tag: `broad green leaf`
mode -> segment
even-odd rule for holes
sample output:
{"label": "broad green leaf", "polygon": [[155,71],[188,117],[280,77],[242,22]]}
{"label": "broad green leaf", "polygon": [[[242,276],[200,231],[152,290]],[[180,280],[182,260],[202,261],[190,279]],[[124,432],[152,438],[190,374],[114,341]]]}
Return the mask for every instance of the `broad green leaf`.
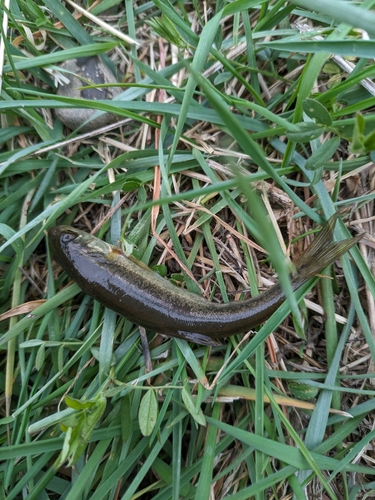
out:
{"label": "broad green leaf", "polygon": [[292,382],[288,384],[288,389],[292,392],[293,396],[297,398],[297,399],[308,400],[315,398],[319,391],[319,389],[308,384],[296,382]]}
{"label": "broad green leaf", "polygon": [[317,123],[328,126],[332,125],[332,119],[328,111],[325,106],[318,101],[314,99],[308,98],[303,103],[303,109],[306,114],[312,119],[314,119]]}
{"label": "broad green leaf", "polygon": [[338,148],[340,144],[340,139],[337,137],[335,137],[322,144],[315,150],[307,161],[306,160],[305,168],[311,170],[316,170],[323,166],[323,165],[329,161]]}
{"label": "broad green leaf", "polygon": [[138,416],[139,425],[141,431],[144,436],[149,436],[152,432],[156,423],[158,412],[158,405],[155,393],[152,389],[146,391],[146,393],[143,397],[140,404]]}
{"label": "broad green leaf", "polygon": [[184,387],[182,389],[182,399],[186,407],[186,408],[197,423],[201,425],[206,426],[206,421],[203,413],[201,409],[202,408],[197,408],[196,403],[192,397],[189,391]]}
{"label": "broad green leaf", "polygon": [[306,143],[318,138],[325,131],[325,127],[321,125],[310,122],[303,122],[295,125],[298,129],[297,131],[287,132],[287,138],[293,142]]}
{"label": "broad green leaf", "polygon": [[133,191],[137,189],[142,185],[142,181],[135,177],[130,177],[128,178],[127,178],[122,187],[122,190],[125,192],[129,192]]}
{"label": "broad green leaf", "polygon": [[155,265],[150,268],[155,272],[157,272],[160,276],[164,277],[168,274],[168,270],[167,266],[163,265]]}

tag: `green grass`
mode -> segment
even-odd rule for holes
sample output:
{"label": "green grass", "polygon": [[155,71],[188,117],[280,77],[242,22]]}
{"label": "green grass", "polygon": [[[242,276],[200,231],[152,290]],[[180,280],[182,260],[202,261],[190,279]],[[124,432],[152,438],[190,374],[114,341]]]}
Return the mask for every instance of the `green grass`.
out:
{"label": "green grass", "polygon": [[[375,352],[373,250],[369,243],[373,233],[375,136],[373,132],[375,97],[361,83],[375,77],[374,52],[375,1],[255,1],[211,2],[103,0],[90,9],[94,19],[74,18],[72,7],[57,0],[34,2],[15,0],[3,9],[3,22],[0,152],[0,327],[2,410],[0,422],[0,498],[129,499],[303,499],[323,495],[332,499],[370,498],[375,488],[372,446],[373,441]],[[168,277],[214,301],[242,300],[250,287],[252,296],[262,291],[262,278],[274,282],[276,269],[289,299],[251,336],[235,335],[213,349],[147,332],[151,365],[142,351],[139,328],[81,293],[53,260],[45,231],[56,224],[67,224],[89,231],[98,226],[97,237],[122,245],[148,265],[164,265]],[[334,231],[338,240],[365,230],[366,237],[329,270],[321,271],[334,279],[316,278],[292,295],[283,250],[296,262],[311,234],[337,210],[347,212]],[[121,101],[91,101],[56,96],[51,69],[69,58],[99,54],[124,85]],[[65,129],[52,113],[56,107],[85,107],[115,113],[125,125],[86,135]],[[348,76],[336,56],[347,57],[355,66]],[[128,45],[115,29],[137,40],[140,45]],[[313,312],[302,299],[306,297],[325,310]],[[154,200],[154,183],[160,174],[161,194]],[[301,33],[294,23],[308,24],[312,31]],[[110,28],[99,27],[94,17],[103,19]],[[160,238],[175,252],[173,257],[160,242]]]}

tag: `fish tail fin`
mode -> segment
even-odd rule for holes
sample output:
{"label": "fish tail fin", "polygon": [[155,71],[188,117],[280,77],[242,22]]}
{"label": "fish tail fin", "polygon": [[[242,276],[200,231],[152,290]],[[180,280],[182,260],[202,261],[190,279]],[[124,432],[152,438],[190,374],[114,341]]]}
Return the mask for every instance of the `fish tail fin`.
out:
{"label": "fish tail fin", "polygon": [[301,257],[295,264],[296,270],[295,278],[296,286],[300,286],[332,263],[356,244],[365,234],[359,234],[352,238],[343,240],[338,242],[333,242],[333,237],[334,227],[339,216],[336,212],[325,224],[320,232],[306,250]]}

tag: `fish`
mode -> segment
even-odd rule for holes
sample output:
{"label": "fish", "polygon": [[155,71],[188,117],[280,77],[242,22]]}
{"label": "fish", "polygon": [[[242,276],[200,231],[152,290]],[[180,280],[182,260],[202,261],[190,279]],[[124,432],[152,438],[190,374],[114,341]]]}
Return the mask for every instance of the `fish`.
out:
{"label": "fish", "polygon": [[[258,296],[246,300],[223,303],[210,302],[201,296],[173,284],[132,256],[127,256],[121,249],[78,229],[68,226],[61,225],[49,228],[48,235],[53,257],[71,279],[75,281],[83,291],[105,306],[138,325],[164,335],[183,339],[203,345],[220,345],[220,340],[235,334],[243,334],[267,320],[287,298],[281,285],[277,283]],[[324,225],[319,233],[294,265],[296,271],[290,276],[292,289],[296,290],[350,249],[362,238],[363,234],[337,242],[333,242],[333,232],[339,214],[335,213]]]}

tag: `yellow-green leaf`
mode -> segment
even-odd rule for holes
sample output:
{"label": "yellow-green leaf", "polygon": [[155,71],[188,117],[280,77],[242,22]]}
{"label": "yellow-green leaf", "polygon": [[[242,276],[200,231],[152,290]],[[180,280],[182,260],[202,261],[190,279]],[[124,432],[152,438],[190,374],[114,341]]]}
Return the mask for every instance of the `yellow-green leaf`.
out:
{"label": "yellow-green leaf", "polygon": [[206,421],[203,413],[200,407],[198,408],[197,409],[196,403],[190,394],[185,387],[183,387],[182,392],[182,399],[186,407],[186,408],[197,423],[201,425],[206,426]]}
{"label": "yellow-green leaf", "polygon": [[96,404],[95,400],[89,400],[83,401],[73,398],[69,397],[71,396],[66,395],[64,400],[65,400],[66,405],[73,409],[78,410],[86,409],[90,408]]}
{"label": "yellow-green leaf", "polygon": [[155,426],[157,418],[158,412],[158,407],[157,400],[155,394],[153,390],[148,390],[141,400],[138,417],[141,433],[145,436],[149,436],[152,432]]}

